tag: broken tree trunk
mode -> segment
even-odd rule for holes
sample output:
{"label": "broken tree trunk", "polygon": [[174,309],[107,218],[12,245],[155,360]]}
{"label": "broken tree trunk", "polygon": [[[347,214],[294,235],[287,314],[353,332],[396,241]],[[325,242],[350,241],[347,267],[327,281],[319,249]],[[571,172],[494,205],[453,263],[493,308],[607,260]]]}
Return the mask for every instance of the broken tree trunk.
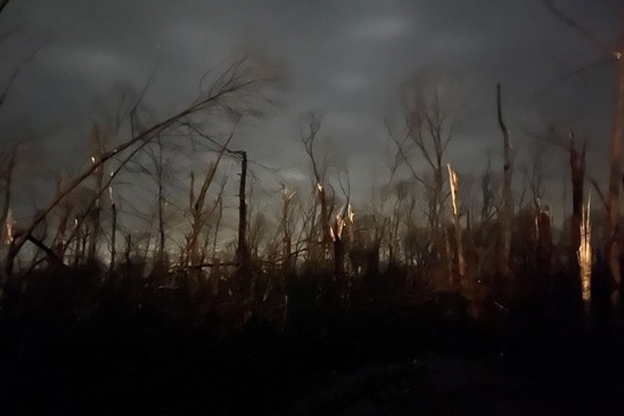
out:
{"label": "broken tree trunk", "polygon": [[240,281],[242,294],[245,298],[252,291],[252,283],[250,274],[249,253],[246,234],[247,228],[247,215],[246,192],[247,162],[247,154],[244,150],[237,153],[241,156],[241,175],[239,187],[239,213],[238,236],[237,258],[238,264],[238,273]]}
{"label": "broken tree trunk", "polygon": [[579,227],[580,239],[580,244],[578,248],[577,255],[581,285],[581,295],[584,306],[585,315],[587,319],[591,319],[591,285],[592,263],[591,232],[591,194],[588,198],[587,205],[582,210],[582,220]]}
{"label": "broken tree trunk", "polygon": [[[90,224],[89,241],[87,255],[87,260],[90,262],[95,260],[97,249],[97,245],[100,227],[101,199],[99,195],[96,198],[95,205],[91,210],[90,215],[91,219]],[[100,165],[94,173],[96,185],[95,186],[96,192],[98,192],[102,189],[103,179],[104,165]],[[95,157],[92,157],[93,162],[95,163]]]}
{"label": "broken tree trunk", "polygon": [[455,256],[457,269],[459,280],[456,284],[461,287],[462,280],[465,274],[465,264],[463,252],[461,229],[459,210],[459,198],[458,194],[459,188],[459,179],[457,173],[451,168],[450,164],[447,164],[449,179],[449,186],[451,193],[451,205],[453,217],[453,222],[455,234]]}
{"label": "broken tree trunk", "polygon": [[321,240],[322,254],[322,260],[325,261],[328,255],[329,245],[331,241],[330,226],[325,187],[319,182],[317,185],[319,202],[321,211],[320,216],[320,224],[322,231],[321,235],[322,241]]}

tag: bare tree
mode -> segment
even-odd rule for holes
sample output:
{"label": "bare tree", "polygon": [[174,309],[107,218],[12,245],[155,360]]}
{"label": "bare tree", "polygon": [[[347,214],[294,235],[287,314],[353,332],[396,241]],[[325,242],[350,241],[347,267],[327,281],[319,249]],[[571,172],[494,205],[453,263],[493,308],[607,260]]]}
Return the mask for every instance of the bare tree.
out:
{"label": "bare tree", "polygon": [[568,130],[567,140],[558,134],[554,126],[550,125],[545,140],[563,149],[568,152],[568,163],[572,188],[572,212],[570,228],[571,241],[570,239],[571,256],[572,260],[576,258],[576,253],[581,243],[581,235],[582,215],[584,196],[585,173],[586,167],[585,163],[587,146],[587,140],[582,140],[580,147],[575,134],[572,129]]}
{"label": "bare tree", "polygon": [[613,290],[611,296],[611,302],[613,309],[619,308],[620,299],[621,281],[620,258],[621,253],[619,229],[618,224],[620,209],[621,155],[621,144],[624,131],[624,10],[621,19],[620,33],[614,42],[605,41],[596,36],[593,32],[585,27],[576,20],[556,7],[551,0],[543,0],[546,7],[554,14],[556,18],[575,30],[578,34],[594,45],[603,55],[603,59],[613,63],[614,70],[612,118],[609,145],[609,178],[608,191],[606,197],[606,207],[608,219],[608,234],[606,248],[606,252],[613,282]]}
{"label": "bare tree", "polygon": [[[460,109],[455,105],[458,98],[459,91],[450,80],[435,76],[429,70],[419,70],[406,82],[404,101],[404,115],[406,134],[402,139],[396,138],[388,127],[389,135],[397,147],[398,153],[416,181],[422,185],[427,195],[428,207],[428,217],[433,246],[447,255],[444,261],[448,268],[448,279],[452,279],[451,254],[447,223],[444,217],[444,203],[448,196],[448,189],[445,185],[444,175],[445,167],[444,155],[450,142],[455,139],[463,120]],[[424,174],[414,167],[413,152],[428,166]]]}
{"label": "bare tree", "polygon": [[462,241],[462,236],[460,220],[460,212],[459,205],[460,207],[459,194],[459,175],[452,169],[450,164],[447,164],[449,179],[449,184],[451,195],[453,222],[455,233],[455,255],[460,283],[465,274],[465,265]]}
{"label": "bare tree", "polygon": [[[436,229],[441,226],[443,205],[447,196],[444,191],[444,154],[450,141],[456,137],[461,121],[452,105],[454,91],[439,78],[431,77],[429,73],[421,71],[415,74],[408,85],[409,91],[406,98],[405,109],[405,122],[409,144],[417,149],[419,154],[429,167],[433,181],[430,186],[426,186],[432,194],[432,228]],[[425,180],[419,175],[414,175],[422,184]]]}
{"label": "bare tree", "polygon": [[330,214],[329,203],[327,195],[327,189],[328,185],[326,181],[327,165],[324,160],[319,160],[315,151],[315,147],[317,135],[321,127],[322,117],[317,114],[312,114],[307,125],[307,131],[303,133],[301,139],[304,145],[305,150],[310,160],[311,164],[315,190],[320,208],[320,219],[319,223],[321,236],[320,243],[322,252],[321,257],[326,260],[330,244],[332,240],[330,232]]}
{"label": "bare tree", "polygon": [[241,284],[241,291],[243,296],[247,296],[252,289],[253,284],[250,266],[250,255],[247,237],[248,224],[246,183],[247,179],[247,170],[248,160],[246,151],[235,152],[240,156],[241,162],[241,166],[239,188],[239,218],[238,227],[237,250],[238,272]]}
{"label": "bare tree", "polygon": [[152,158],[155,172],[155,176],[157,188],[158,238],[159,243],[156,255],[156,263],[158,267],[162,267],[165,262],[165,249],[166,241],[165,218],[164,212],[165,210],[165,192],[164,188],[165,172],[163,157],[163,151],[162,140],[159,136],[156,141],[158,153],[156,154],[152,153]]}
{"label": "bare tree", "polygon": [[264,74],[258,73],[259,68],[250,57],[246,56],[234,62],[217,78],[210,88],[204,89],[196,100],[189,106],[177,112],[172,116],[141,130],[126,141],[101,154],[99,158],[69,182],[55,197],[33,220],[8,251],[4,264],[5,275],[12,272],[14,259],[36,227],[40,224],[59,202],[109,160],[133,148],[135,151],[143,148],[159,136],[188,124],[191,117],[206,113],[221,110],[238,118],[245,114],[258,115],[260,102],[266,102],[266,90],[278,80],[279,75],[274,72]]}

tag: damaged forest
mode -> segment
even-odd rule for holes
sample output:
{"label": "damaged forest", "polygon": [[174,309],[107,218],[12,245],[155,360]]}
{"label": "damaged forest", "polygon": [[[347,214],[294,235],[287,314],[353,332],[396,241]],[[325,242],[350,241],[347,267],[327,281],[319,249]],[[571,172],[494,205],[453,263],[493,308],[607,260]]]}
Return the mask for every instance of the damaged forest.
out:
{"label": "damaged forest", "polygon": [[[296,156],[279,161],[263,158],[262,135],[253,130],[288,110],[284,97],[294,81],[289,63],[261,50],[247,50],[202,71],[187,84],[192,94],[155,104],[152,98],[162,83],[157,66],[137,83],[116,84],[103,111],[75,125],[71,147],[59,147],[46,137],[26,138],[14,128],[0,128],[0,414],[615,414],[624,386],[621,280],[623,264],[621,143],[624,131],[624,13],[612,39],[601,39],[559,1],[536,1],[551,29],[598,56],[608,80],[608,108],[600,115],[605,135],[554,118],[527,126],[513,116],[518,89],[489,78],[480,110],[492,143],[472,161],[464,143],[473,116],[465,104],[473,99],[453,72],[433,67],[413,67],[392,83],[401,105],[375,119],[376,165],[346,162],[359,144],[340,147],[331,132],[331,110],[312,108],[299,112],[286,140]],[[10,118],[12,101],[26,73],[55,45],[54,40],[1,67],[0,118]],[[1,0],[0,49],[14,40],[12,16],[21,0]],[[567,88],[566,79],[558,77],[556,88]]]}

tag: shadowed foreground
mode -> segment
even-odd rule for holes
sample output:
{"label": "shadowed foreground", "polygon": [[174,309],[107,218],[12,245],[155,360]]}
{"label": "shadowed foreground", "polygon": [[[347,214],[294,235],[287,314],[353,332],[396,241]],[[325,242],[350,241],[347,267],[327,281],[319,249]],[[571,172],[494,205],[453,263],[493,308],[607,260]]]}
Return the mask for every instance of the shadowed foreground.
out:
{"label": "shadowed foreground", "polygon": [[308,308],[294,311],[282,333],[280,320],[262,313],[245,320],[246,312],[238,306],[224,304],[209,310],[180,291],[165,292],[138,300],[128,292],[102,292],[97,302],[73,298],[60,289],[47,295],[48,302],[37,304],[34,293],[27,298],[9,297],[1,321],[2,414],[301,414],[357,414],[530,415],[621,414],[616,406],[624,391],[621,353],[624,342],[620,332],[607,325],[586,330],[576,317],[563,315],[548,303],[520,305],[486,324],[472,322],[462,310],[460,300],[457,305],[428,302],[419,304],[397,296],[356,303],[349,312]]}

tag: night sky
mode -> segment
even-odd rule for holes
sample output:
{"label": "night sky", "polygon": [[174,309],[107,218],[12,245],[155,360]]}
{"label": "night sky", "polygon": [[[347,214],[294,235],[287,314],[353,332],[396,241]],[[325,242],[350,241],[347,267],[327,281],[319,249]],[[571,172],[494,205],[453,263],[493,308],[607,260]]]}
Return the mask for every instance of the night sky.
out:
{"label": "night sky", "polygon": [[[159,114],[169,114],[194,99],[199,78],[209,68],[251,50],[260,51],[285,65],[285,86],[276,105],[261,119],[247,121],[237,134],[235,147],[247,149],[251,159],[278,169],[285,180],[296,181],[307,177],[307,163],[300,139],[301,122],[311,110],[325,114],[321,135],[350,173],[355,197],[366,199],[378,173],[382,171],[387,138],[384,118],[400,132],[401,86],[413,71],[427,69],[460,84],[460,106],[467,120],[445,158],[461,172],[481,173],[488,150],[494,155],[493,167],[500,170],[502,141],[496,120],[495,82],[503,84],[504,110],[516,154],[516,167],[521,167],[536,150],[549,156],[545,171],[551,204],[558,205],[566,154],[556,148],[535,142],[528,132],[541,132],[547,123],[574,127],[578,135],[589,139],[589,174],[601,179],[606,175],[606,147],[610,117],[612,68],[605,62],[567,79],[564,75],[604,59],[600,51],[552,15],[540,0],[302,1],[262,1],[12,0],[0,17],[0,80],[3,84],[20,64],[26,60],[0,111],[0,140],[5,144],[20,141],[48,151],[48,159],[62,162],[85,149],[90,125],[114,104],[116,89],[121,85],[133,85],[140,90],[153,72],[154,76],[144,101]],[[616,39],[622,3],[617,0],[561,0],[555,3],[601,38],[611,42]]]}

